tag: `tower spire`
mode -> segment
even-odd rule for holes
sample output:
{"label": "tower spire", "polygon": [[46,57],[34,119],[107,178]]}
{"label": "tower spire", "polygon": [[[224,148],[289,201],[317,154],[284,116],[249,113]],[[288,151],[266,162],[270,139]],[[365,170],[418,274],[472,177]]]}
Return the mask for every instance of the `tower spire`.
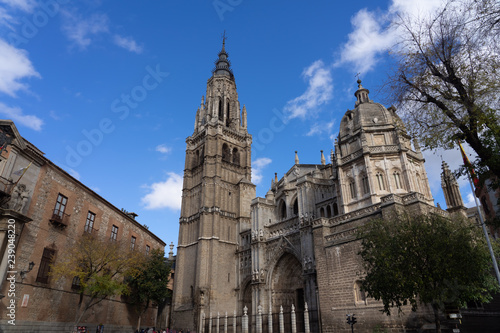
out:
{"label": "tower spire", "polygon": [[225,30],[222,38],[223,42],[222,44],[222,48],[218,55],[218,59],[215,62],[215,67],[212,71],[214,75],[220,75],[229,76],[233,81],[234,79],[232,69],[230,68],[231,64],[229,60],[228,59],[228,55],[225,49],[225,42],[227,38],[225,32]]}

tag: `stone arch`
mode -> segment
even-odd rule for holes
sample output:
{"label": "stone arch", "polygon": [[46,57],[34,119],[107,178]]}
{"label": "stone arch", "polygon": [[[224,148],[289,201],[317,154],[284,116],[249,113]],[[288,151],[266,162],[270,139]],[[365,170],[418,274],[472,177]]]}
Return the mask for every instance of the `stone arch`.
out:
{"label": "stone arch", "polygon": [[292,304],[297,308],[303,307],[304,297],[304,281],[302,275],[302,266],[300,260],[291,252],[284,251],[280,257],[274,263],[268,279],[268,284],[270,287],[273,312],[275,313],[279,312],[280,305],[286,309],[290,309]]}
{"label": "stone arch", "polygon": [[252,312],[252,288],[251,279],[247,278],[242,285],[245,287],[243,289],[242,287],[241,302],[241,306],[239,310],[237,310],[243,312],[243,308],[246,306],[248,310],[247,313],[250,316]]}
{"label": "stone arch", "polygon": [[298,198],[295,198],[294,202],[293,200],[293,214],[294,216],[298,216],[299,212],[298,203]]}
{"label": "stone arch", "polygon": [[328,218],[332,217],[332,211],[330,205],[327,205],[326,210],[326,217]]}
{"label": "stone arch", "polygon": [[223,108],[223,103],[222,98],[219,97],[218,110],[218,115],[219,121],[223,121],[223,115],[224,117]]}
{"label": "stone arch", "polygon": [[222,147],[222,160],[225,161],[230,161],[231,156],[230,158],[231,153],[230,149],[226,143],[224,143]]}
{"label": "stone arch", "polygon": [[334,202],[333,205],[333,212],[334,216],[338,215],[339,213],[338,209],[338,205],[337,202]]}
{"label": "stone arch", "polygon": [[320,217],[325,217],[325,211],[323,207],[320,208],[320,214],[319,212]]}
{"label": "stone arch", "polygon": [[229,127],[230,125],[230,102],[228,98],[227,102],[226,111],[226,126]]}
{"label": "stone arch", "polygon": [[287,217],[287,209],[285,201],[282,199],[281,199],[278,207],[279,219],[282,220],[286,219]]}
{"label": "stone arch", "polygon": [[402,171],[397,168],[394,168],[391,172],[391,180],[394,185],[395,189],[402,189],[404,188],[402,183],[401,172]]}
{"label": "stone arch", "polygon": [[239,153],[237,148],[234,148],[232,152],[232,162],[237,165],[240,165],[240,158]]}

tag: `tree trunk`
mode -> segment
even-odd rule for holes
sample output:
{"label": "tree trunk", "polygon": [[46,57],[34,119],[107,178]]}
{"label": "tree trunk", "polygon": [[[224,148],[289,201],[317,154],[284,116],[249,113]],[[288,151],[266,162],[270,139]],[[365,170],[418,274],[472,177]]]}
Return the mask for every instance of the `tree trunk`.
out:
{"label": "tree trunk", "polygon": [[141,322],[142,312],[139,316],[137,325],[137,329],[138,333],[140,330],[140,326]]}
{"label": "tree trunk", "polygon": [[441,328],[439,314],[439,309],[437,305],[436,304],[432,304],[432,306],[434,314],[436,328],[436,332],[439,333],[441,333]]}

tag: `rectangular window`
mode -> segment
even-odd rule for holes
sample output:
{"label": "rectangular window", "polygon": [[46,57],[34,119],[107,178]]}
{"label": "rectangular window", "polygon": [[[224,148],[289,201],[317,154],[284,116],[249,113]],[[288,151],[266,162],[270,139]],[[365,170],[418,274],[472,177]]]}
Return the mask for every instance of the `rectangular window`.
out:
{"label": "rectangular window", "polygon": [[136,242],[136,237],[132,236],[131,238],[131,242],[130,246],[131,250],[134,250]]}
{"label": "rectangular window", "polygon": [[150,250],[150,246],[148,245],[146,245],[146,255],[149,255]]}
{"label": "rectangular window", "polygon": [[118,228],[117,226],[113,225],[112,228],[111,233],[110,240],[115,241],[117,240]]}
{"label": "rectangular window", "polygon": [[50,265],[55,254],[55,250],[44,248],[43,254],[41,260],[36,281],[37,282],[44,283],[48,283],[49,274],[50,270]]}
{"label": "rectangular window", "polygon": [[90,211],[88,211],[87,217],[85,225],[85,232],[90,233],[92,233],[93,229],[94,221],[95,221],[95,217],[96,215]]}
{"label": "rectangular window", "polygon": [[59,193],[58,196],[57,201],[55,206],[53,215],[58,217],[62,220],[64,212],[66,207],[67,201],[67,197],[66,197]]}

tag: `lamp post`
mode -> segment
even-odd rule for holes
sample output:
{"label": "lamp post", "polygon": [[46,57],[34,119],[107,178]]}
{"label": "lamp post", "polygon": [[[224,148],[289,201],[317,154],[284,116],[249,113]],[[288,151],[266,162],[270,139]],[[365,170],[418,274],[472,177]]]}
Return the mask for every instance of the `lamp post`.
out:
{"label": "lamp post", "polygon": [[24,270],[20,271],[21,280],[22,280],[21,282],[25,279],[27,274],[32,271],[33,267],[34,269],[35,263],[32,261],[31,261],[28,266],[28,270]]}

